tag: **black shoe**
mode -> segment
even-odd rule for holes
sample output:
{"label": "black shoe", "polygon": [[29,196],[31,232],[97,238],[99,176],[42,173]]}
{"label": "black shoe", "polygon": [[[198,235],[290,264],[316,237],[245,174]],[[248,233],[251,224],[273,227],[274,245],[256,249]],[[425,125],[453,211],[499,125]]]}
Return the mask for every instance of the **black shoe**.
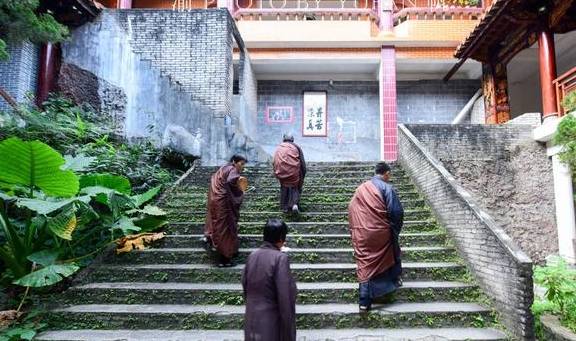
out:
{"label": "black shoe", "polygon": [[367,306],[363,305],[359,305],[359,311],[361,314],[366,313],[368,313],[370,311],[371,307],[369,305]]}

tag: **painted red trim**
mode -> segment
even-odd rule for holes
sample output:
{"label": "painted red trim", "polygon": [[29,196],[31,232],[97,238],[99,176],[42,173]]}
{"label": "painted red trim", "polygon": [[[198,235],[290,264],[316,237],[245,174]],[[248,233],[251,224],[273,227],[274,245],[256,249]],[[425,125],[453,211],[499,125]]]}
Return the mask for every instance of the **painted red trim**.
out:
{"label": "painted red trim", "polygon": [[[302,125],[301,129],[303,138],[304,137],[327,137],[328,135],[328,122],[329,118],[328,113],[329,112],[328,107],[328,92],[324,90],[306,90],[302,92]],[[315,93],[324,93],[325,95],[325,106],[326,110],[325,115],[326,115],[325,126],[325,132],[327,132],[323,135],[304,135],[304,127],[305,123],[304,118],[304,94],[308,92]]]}
{"label": "painted red trim", "polygon": [[[281,124],[292,123],[295,121],[295,117],[294,113],[293,108],[292,106],[268,106],[266,107],[265,116],[265,120],[266,124]],[[288,120],[270,120],[269,117],[270,109],[289,109],[290,113],[290,119]]]}
{"label": "painted red trim", "polygon": [[38,82],[36,94],[36,103],[39,107],[47,99],[50,92],[54,90],[57,76],[59,59],[59,44],[46,43],[41,46],[39,65]]}
{"label": "painted red trim", "polygon": [[543,111],[543,117],[555,116],[558,115],[558,109],[556,99],[556,88],[554,85],[554,81],[557,76],[554,36],[549,30],[545,30],[540,33],[538,41],[539,47],[539,63]]}

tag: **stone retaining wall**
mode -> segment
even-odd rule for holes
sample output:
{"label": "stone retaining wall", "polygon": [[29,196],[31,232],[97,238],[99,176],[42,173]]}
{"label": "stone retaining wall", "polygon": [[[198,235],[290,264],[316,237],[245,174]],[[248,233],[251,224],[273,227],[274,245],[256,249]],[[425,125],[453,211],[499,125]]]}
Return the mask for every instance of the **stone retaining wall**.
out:
{"label": "stone retaining wall", "polygon": [[501,321],[518,340],[534,340],[533,323],[533,316],[530,310],[533,298],[532,261],[510,238],[488,213],[478,206],[469,191],[464,189],[444,167],[404,125],[399,125],[399,161],[424,195],[440,221],[454,240],[457,248],[480,285],[493,301],[496,308],[501,314]]}

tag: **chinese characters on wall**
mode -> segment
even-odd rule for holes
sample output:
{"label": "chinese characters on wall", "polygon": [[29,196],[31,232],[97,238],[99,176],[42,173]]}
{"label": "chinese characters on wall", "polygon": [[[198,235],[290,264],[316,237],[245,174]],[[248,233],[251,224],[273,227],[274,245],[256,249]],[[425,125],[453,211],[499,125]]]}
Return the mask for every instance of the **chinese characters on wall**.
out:
{"label": "chinese characters on wall", "polygon": [[302,132],[302,136],[322,137],[327,135],[327,99],[326,101],[327,94],[323,91],[307,91],[303,93]]}

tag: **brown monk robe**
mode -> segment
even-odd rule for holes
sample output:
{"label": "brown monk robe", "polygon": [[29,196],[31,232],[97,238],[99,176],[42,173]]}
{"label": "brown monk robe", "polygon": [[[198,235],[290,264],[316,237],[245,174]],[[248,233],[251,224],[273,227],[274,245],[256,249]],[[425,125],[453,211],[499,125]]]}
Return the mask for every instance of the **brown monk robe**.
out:
{"label": "brown monk robe", "polygon": [[306,168],[304,156],[300,147],[293,142],[294,140],[293,136],[285,134],[283,138],[283,142],[278,147],[274,155],[273,164],[274,174],[281,184],[280,205],[282,211],[286,213],[292,211],[297,213],[299,209],[298,207],[303,187],[304,179],[306,172]]}
{"label": "brown monk robe", "polygon": [[357,276],[360,283],[359,303],[361,312],[369,310],[373,299],[395,291],[401,282],[400,278],[401,270],[400,250],[398,238],[403,222],[403,209],[394,189],[388,182],[390,177],[390,168],[387,164],[382,162],[376,166],[376,175],[370,180],[365,182],[358,187],[349,205],[349,225],[357,266]]}
{"label": "brown monk robe", "polygon": [[207,213],[204,233],[206,240],[220,255],[220,259],[219,266],[232,266],[231,258],[237,253],[239,245],[238,236],[238,222],[240,214],[240,206],[243,200],[243,192],[239,186],[240,173],[243,169],[246,162],[246,158],[236,155],[231,158],[230,163],[223,166],[211,177],[210,186],[208,193],[207,208]]}
{"label": "brown monk robe", "polygon": [[245,341],[296,341],[295,305],[297,288],[291,273],[288,256],[280,251],[286,238],[287,230],[286,224],[281,219],[269,219],[264,228],[264,242],[259,249],[253,252],[247,259],[242,278],[244,298],[246,306],[244,327]]}

